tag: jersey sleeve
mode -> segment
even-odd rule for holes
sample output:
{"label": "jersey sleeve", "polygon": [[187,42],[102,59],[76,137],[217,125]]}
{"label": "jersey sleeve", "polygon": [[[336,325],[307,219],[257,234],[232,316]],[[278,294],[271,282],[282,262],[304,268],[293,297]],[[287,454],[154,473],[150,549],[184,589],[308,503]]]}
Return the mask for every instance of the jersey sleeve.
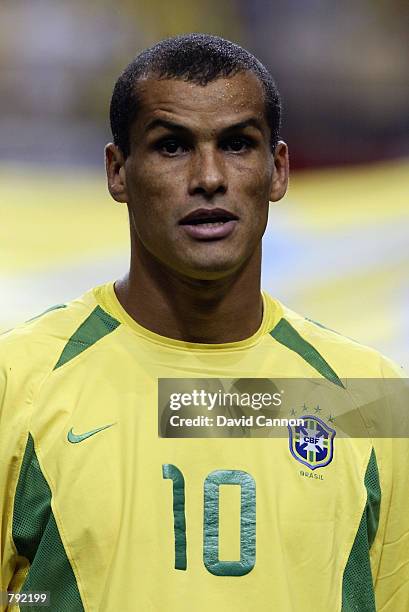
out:
{"label": "jersey sleeve", "polygon": [[14,342],[9,342],[9,338],[2,336],[0,340],[0,591],[18,591],[23,583],[28,570],[28,560],[18,555],[13,539],[13,508],[16,489],[28,434],[30,410],[30,381],[24,377],[24,346],[14,346]]}
{"label": "jersey sleeve", "polygon": [[[404,372],[389,360],[384,358],[382,362],[382,368],[384,384],[390,387],[386,391],[388,413],[392,419],[391,437],[374,439],[375,450],[379,459],[381,489],[387,493],[382,495],[379,529],[381,537],[371,552],[377,612],[394,612],[400,610],[409,610],[409,423],[408,419],[409,405],[408,381]],[[374,558],[378,559],[375,567]]]}

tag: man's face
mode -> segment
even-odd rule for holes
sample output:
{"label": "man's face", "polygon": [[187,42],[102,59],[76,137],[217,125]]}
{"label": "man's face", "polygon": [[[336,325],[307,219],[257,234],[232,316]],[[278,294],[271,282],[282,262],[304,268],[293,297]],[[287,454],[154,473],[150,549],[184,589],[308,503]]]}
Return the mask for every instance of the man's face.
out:
{"label": "man's face", "polygon": [[244,72],[229,78],[221,78],[202,86],[180,80],[148,78],[137,84],[141,107],[130,133],[130,153],[118,175],[123,183],[123,193],[110,193],[117,199],[128,203],[131,226],[136,246],[181,275],[197,279],[217,279],[230,274],[242,266],[256,251],[266,227],[269,200],[279,200],[285,192],[288,168],[286,147],[282,142],[275,160],[270,144],[270,130],[266,120],[263,87],[251,72]]}

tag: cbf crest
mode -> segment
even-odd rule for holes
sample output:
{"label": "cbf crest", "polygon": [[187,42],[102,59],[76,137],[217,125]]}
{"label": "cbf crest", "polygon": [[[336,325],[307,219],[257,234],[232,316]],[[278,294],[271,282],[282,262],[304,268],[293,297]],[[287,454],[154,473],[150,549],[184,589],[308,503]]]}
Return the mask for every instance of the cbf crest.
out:
{"label": "cbf crest", "polygon": [[336,432],[317,417],[308,415],[300,417],[303,421],[303,425],[288,426],[289,432],[289,446],[291,453],[295,459],[313,470],[324,467],[332,461],[334,450],[334,439]]}

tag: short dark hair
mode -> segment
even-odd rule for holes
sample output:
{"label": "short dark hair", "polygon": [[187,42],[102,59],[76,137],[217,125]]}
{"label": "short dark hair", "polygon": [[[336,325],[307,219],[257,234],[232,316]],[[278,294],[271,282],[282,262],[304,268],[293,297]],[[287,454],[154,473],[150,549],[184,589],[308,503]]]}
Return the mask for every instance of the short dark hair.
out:
{"label": "short dark hair", "polygon": [[139,79],[152,75],[158,78],[174,78],[192,82],[204,86],[208,83],[221,77],[229,77],[241,72],[249,71],[254,73],[261,83],[264,89],[266,109],[266,118],[271,131],[271,145],[273,150],[278,142],[281,118],[281,103],[280,96],[272,76],[263,64],[249,52],[238,45],[220,37],[211,35],[194,33],[165,39],[141,52],[125,69],[117,80],[113,91],[110,108],[110,120],[114,143],[119,147],[126,158],[130,152],[130,142],[129,135],[131,126],[136,118],[140,104],[138,99],[137,84]]}

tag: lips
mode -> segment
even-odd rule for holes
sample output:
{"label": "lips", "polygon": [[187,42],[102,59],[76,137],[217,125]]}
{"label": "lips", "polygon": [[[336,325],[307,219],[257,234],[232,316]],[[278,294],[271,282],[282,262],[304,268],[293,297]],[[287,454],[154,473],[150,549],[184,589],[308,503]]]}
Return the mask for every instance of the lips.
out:
{"label": "lips", "polygon": [[179,223],[181,225],[195,225],[209,223],[222,223],[234,220],[238,220],[238,217],[228,211],[224,209],[219,208],[211,209],[206,209],[200,208],[190,213],[182,219]]}
{"label": "lips", "polygon": [[238,221],[238,217],[232,213],[224,209],[217,208],[213,209],[205,209],[201,208],[190,213],[182,219],[179,223],[190,237],[196,240],[216,240],[227,237],[233,232]]}

